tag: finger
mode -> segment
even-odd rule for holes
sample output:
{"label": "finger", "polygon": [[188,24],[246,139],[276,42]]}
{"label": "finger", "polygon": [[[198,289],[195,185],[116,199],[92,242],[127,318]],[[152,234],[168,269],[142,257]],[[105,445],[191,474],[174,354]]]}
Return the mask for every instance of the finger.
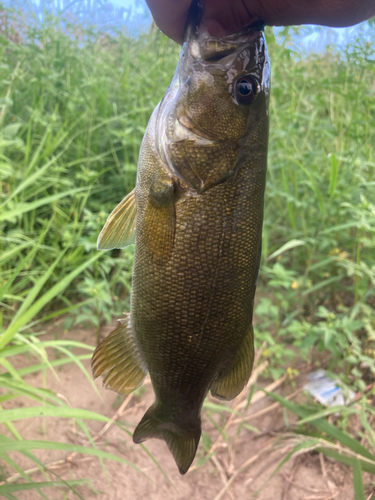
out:
{"label": "finger", "polygon": [[192,0],[146,0],[153,16],[154,21],[161,31],[176,42],[182,45],[188,11]]}
{"label": "finger", "polygon": [[207,28],[211,36],[216,37],[220,37],[235,32],[252,23],[261,19],[252,11],[256,9],[257,1],[231,0],[205,0],[203,4],[204,5],[202,22]]}

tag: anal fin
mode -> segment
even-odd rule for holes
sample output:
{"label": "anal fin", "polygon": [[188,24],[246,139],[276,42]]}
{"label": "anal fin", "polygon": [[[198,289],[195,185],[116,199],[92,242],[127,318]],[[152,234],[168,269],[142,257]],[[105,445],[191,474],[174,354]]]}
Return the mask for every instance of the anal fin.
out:
{"label": "anal fin", "polygon": [[139,356],[137,352],[130,328],[129,316],[124,319],[119,320],[121,324],[104,339],[96,349],[93,355],[91,363],[94,379],[101,375],[103,376],[103,385],[107,388],[111,389],[121,394],[129,394],[141,385],[146,375],[146,371],[142,368]]}
{"label": "anal fin", "polygon": [[251,326],[239,350],[233,363],[211,386],[211,394],[218,399],[229,400],[233,399],[242,391],[249,379],[251,374],[254,358],[254,340],[253,327]]}
{"label": "anal fin", "polygon": [[121,201],[111,213],[98,237],[97,246],[98,250],[103,250],[117,248],[123,248],[133,242],[135,229],[136,215],[136,207],[135,190],[133,190]]}

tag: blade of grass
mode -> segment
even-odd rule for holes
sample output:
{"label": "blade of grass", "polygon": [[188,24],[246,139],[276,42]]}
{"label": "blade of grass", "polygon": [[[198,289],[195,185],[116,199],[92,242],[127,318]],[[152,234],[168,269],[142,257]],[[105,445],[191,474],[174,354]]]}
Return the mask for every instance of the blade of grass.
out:
{"label": "blade of grass", "polygon": [[35,482],[18,484],[14,484],[4,485],[0,486],[0,494],[6,495],[13,492],[19,491],[23,491],[33,489],[45,488],[56,487],[77,486],[84,485],[91,482],[89,479],[78,479],[80,480],[57,481],[39,482]]}
{"label": "blade of grass", "polygon": [[8,293],[8,289],[9,291],[14,281],[19,275],[22,269],[27,266],[29,262],[33,259],[38,249],[39,244],[42,242],[48,230],[48,225],[46,229],[39,237],[38,242],[24,258],[20,262],[14,270],[11,276],[8,278],[6,283],[0,287],[0,299],[1,301],[4,295]]}
{"label": "blade of grass", "polygon": [[332,414],[338,413],[344,410],[348,415],[354,414],[358,414],[358,410],[355,408],[348,407],[348,406],[341,405],[339,406],[333,406],[317,412],[310,415],[310,416],[303,418],[297,422],[299,426],[317,419],[323,418]]}
{"label": "blade of grass", "polygon": [[25,175],[25,180],[18,185],[16,189],[12,192],[0,206],[0,210],[11,201],[15,197],[23,191],[30,185],[35,184],[38,180],[56,161],[62,154],[61,152],[57,157],[55,157],[48,161],[45,165],[29,176]]}
{"label": "blade of grass", "polygon": [[324,446],[316,448],[316,450],[333,459],[344,464],[349,466],[354,467],[355,460],[359,460],[361,465],[361,470],[368,472],[374,475],[375,473],[375,462],[370,462],[359,458],[346,455],[335,450]]}
{"label": "blade of grass", "polygon": [[[60,359],[52,360],[48,363],[42,363],[18,369],[18,372],[21,377],[44,370],[46,370],[49,366],[49,364],[55,367],[61,366],[67,364],[72,363],[76,360],[69,358],[62,358]],[[92,354],[82,355],[76,357],[82,361],[91,359]]]}
{"label": "blade of grass", "polygon": [[304,449],[314,449],[319,441],[318,439],[309,439],[297,445],[283,458],[275,469],[259,489],[254,492],[252,496],[257,496],[260,492],[288,461],[298,452]]}
{"label": "blade of grass", "polygon": [[91,189],[91,186],[84,187],[78,188],[68,190],[62,193],[59,193],[52,195],[30,202],[21,203],[16,206],[16,208],[7,211],[3,210],[0,214],[0,221],[5,221],[20,215],[24,214],[42,206],[51,204],[56,201],[62,198],[70,196]]}
{"label": "blade of grass", "polygon": [[25,407],[8,410],[2,410],[0,414],[0,423],[10,422],[16,420],[39,417],[41,416],[46,417],[66,418],[85,419],[103,422],[108,422],[112,420],[105,416],[92,411],[68,407],[42,406],[40,407]]}
{"label": "blade of grass", "polygon": [[353,483],[355,498],[355,500],[365,500],[364,487],[362,477],[361,464],[360,462],[357,458],[355,461],[354,459],[353,470]]}
{"label": "blade of grass", "polygon": [[306,243],[302,240],[301,240],[294,239],[289,241],[283,245],[276,251],[274,252],[266,258],[266,262],[272,259],[277,257],[288,250],[295,248],[302,245],[306,245]]}
{"label": "blade of grass", "polygon": [[58,406],[63,405],[61,399],[56,396],[55,393],[47,389],[43,389],[35,387],[30,385],[25,382],[20,382],[9,378],[5,376],[0,376],[0,385],[2,388],[10,390],[10,391],[27,397],[35,400],[43,404],[54,404]]}
{"label": "blade of grass", "polygon": [[[375,456],[370,453],[366,448],[357,441],[349,434],[337,428],[323,419],[318,419],[309,422],[320,431],[325,433],[330,437],[339,441],[342,445],[347,447],[354,452],[375,462]],[[314,414],[314,411],[302,407],[288,400],[277,394],[265,391],[267,395],[279,402],[285,407],[300,417],[305,418]]]}
{"label": "blade of grass", "polygon": [[92,257],[76,269],[72,271],[59,282],[57,283],[32,305],[29,310],[22,315],[16,322],[12,323],[4,333],[0,337],[0,349],[4,347],[7,343],[11,341],[14,336],[19,329],[26,324],[48,303],[64,290],[79,274],[101,257],[101,252]]}
{"label": "blade of grass", "polygon": [[336,156],[333,152],[330,155],[331,166],[329,184],[328,192],[331,197],[334,195],[336,188],[338,177],[338,172],[339,170],[338,165],[338,161]]}
{"label": "blade of grass", "polygon": [[56,344],[55,349],[58,350],[63,353],[67,355],[66,356],[71,358],[74,363],[80,368],[82,372],[86,377],[90,384],[93,388],[96,393],[100,396],[100,393],[98,389],[95,384],[94,380],[92,376],[86,369],[77,356],[74,354],[69,350],[64,348],[57,345]]}
{"label": "blade of grass", "polygon": [[144,476],[148,478],[147,475],[132,463],[114,454],[100,450],[74,444],[49,441],[25,440],[20,441],[4,440],[4,436],[0,436],[0,449],[2,453],[12,451],[16,451],[23,452],[33,450],[56,450],[74,452],[110,460],[127,465],[135,470]]}
{"label": "blade of grass", "polygon": [[[20,476],[27,481],[32,481],[29,475],[23,471],[23,469],[13,460],[6,454],[1,454],[0,456],[3,461],[9,466],[13,468],[16,472],[17,471]],[[39,494],[44,500],[48,500],[48,498],[44,495],[42,491],[40,491],[37,486],[36,488]],[[4,485],[0,485],[0,494],[2,493],[2,489]]]}
{"label": "blade of grass", "polygon": [[29,292],[26,298],[19,309],[14,317],[12,323],[9,325],[11,326],[13,322],[16,322],[20,316],[22,316],[25,311],[30,307],[43,287],[45,283],[46,283],[65,254],[67,249],[65,249],[59,254],[55,260],[49,267],[43,276],[36,282],[34,286]]}

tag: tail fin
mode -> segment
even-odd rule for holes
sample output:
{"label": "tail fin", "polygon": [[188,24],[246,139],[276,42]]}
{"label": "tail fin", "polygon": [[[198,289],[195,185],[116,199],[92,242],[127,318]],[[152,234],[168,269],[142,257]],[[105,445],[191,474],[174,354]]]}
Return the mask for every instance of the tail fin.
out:
{"label": "tail fin", "polygon": [[178,422],[172,417],[167,421],[165,412],[159,405],[154,404],[149,408],[136,428],[133,437],[134,443],[140,443],[150,438],[164,439],[179,469],[180,474],[185,474],[188,470],[191,464],[194,459],[201,435],[201,420],[196,416],[193,429],[189,424],[189,428],[183,426],[183,424]]}

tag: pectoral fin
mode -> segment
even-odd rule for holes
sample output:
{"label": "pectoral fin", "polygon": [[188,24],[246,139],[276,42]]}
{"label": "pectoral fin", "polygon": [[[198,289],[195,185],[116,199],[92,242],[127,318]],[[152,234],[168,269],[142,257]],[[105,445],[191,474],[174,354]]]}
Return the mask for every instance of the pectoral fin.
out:
{"label": "pectoral fin", "polygon": [[146,375],[146,371],[142,367],[139,355],[134,342],[128,317],[120,321],[121,325],[111,332],[107,338],[102,341],[96,349],[92,358],[91,365],[94,378],[103,375],[103,385],[107,388],[111,389],[121,394],[129,394],[141,385]]}
{"label": "pectoral fin", "polygon": [[251,374],[254,358],[254,345],[253,328],[252,325],[241,347],[238,352],[234,362],[213,384],[211,388],[211,394],[218,399],[230,400],[234,398],[242,391],[249,379]]}
{"label": "pectoral fin", "polygon": [[98,238],[97,246],[98,250],[103,250],[117,248],[123,248],[129,244],[133,243],[136,217],[136,210],[135,189],[129,193],[111,213],[108,218],[106,223],[101,232]]}
{"label": "pectoral fin", "polygon": [[174,201],[174,182],[168,177],[157,177],[153,182],[151,186],[144,217],[142,235],[143,240],[152,259],[159,263],[164,263],[169,259],[174,243],[176,219]]}

